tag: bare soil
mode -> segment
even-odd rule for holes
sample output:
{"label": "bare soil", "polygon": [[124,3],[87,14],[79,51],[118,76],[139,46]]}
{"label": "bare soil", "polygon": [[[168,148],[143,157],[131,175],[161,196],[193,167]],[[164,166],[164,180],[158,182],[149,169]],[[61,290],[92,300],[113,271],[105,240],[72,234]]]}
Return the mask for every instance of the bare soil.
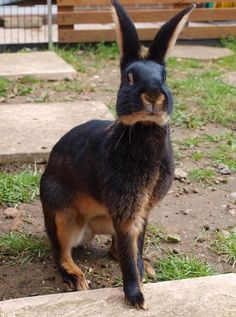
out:
{"label": "bare soil", "polygon": [[[168,234],[180,234],[181,242],[175,244],[162,241],[158,247],[150,243],[146,243],[145,254],[153,261],[166,255],[166,249],[176,253],[194,255],[212,265],[218,273],[236,272],[235,268],[224,262],[222,258],[211,250],[210,243],[214,236],[214,231],[219,228],[223,229],[236,226],[236,207],[229,194],[236,191],[236,174],[226,175],[227,176],[218,175],[212,183],[204,186],[184,180],[175,180],[171,190],[159,206],[154,209],[150,217],[151,224],[163,229]],[[42,261],[32,262],[25,267],[21,267],[17,264],[11,265],[7,262],[0,263],[0,300],[66,291],[68,290],[57,271],[50,255]],[[32,84],[34,91],[30,96],[13,96],[9,98],[5,98],[4,102],[11,103],[22,103],[34,100],[48,90],[49,101],[65,100],[69,97],[78,101],[82,99],[91,100],[103,100],[108,106],[114,102],[119,80],[117,64],[112,62],[99,69],[89,68],[86,74],[79,74],[78,79],[86,86],[95,87],[94,91],[80,94],[66,90],[58,92],[52,90],[53,83],[45,83],[40,85]],[[92,289],[120,285],[120,271],[118,263],[109,256],[107,252],[110,241],[110,237],[99,237],[87,246],[79,248],[74,252],[74,258],[81,267],[90,283]],[[0,234],[13,230],[23,230],[47,239],[44,228],[43,218],[40,201],[29,204],[21,204],[17,207],[19,211],[17,217],[7,220],[3,212],[6,207],[0,206]],[[212,124],[198,130],[192,130],[173,127],[173,138],[179,140],[202,133],[221,134],[229,130],[218,125]],[[204,165],[207,161],[195,162],[188,156],[178,162],[178,166],[187,171],[192,168]],[[1,169],[11,172],[17,170],[20,166],[2,166]],[[152,232],[148,230],[148,235],[153,238]]]}

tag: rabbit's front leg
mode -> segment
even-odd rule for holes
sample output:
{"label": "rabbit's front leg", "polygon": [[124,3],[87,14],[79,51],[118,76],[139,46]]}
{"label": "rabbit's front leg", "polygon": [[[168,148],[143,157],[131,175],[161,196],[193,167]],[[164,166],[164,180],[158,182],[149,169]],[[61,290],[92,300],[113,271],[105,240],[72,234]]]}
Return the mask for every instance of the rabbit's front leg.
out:
{"label": "rabbit's front leg", "polygon": [[137,230],[133,229],[132,225],[128,226],[130,227],[124,226],[120,226],[116,231],[117,243],[119,258],[123,279],[123,286],[126,300],[127,304],[131,305],[139,309],[145,309],[144,297],[141,291],[140,279],[139,272],[137,264],[138,248],[138,234]]}

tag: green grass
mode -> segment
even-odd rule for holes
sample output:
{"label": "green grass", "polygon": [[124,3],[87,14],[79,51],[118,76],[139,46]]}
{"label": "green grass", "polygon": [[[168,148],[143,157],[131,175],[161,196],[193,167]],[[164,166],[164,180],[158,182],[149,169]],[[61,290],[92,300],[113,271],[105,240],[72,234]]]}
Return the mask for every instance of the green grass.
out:
{"label": "green grass", "polygon": [[95,89],[93,87],[89,86],[84,86],[81,82],[77,81],[61,81],[56,83],[52,85],[53,90],[54,90],[58,92],[69,91],[67,90],[74,92],[79,93],[77,94],[83,93],[94,92]]}
{"label": "green grass", "polygon": [[215,172],[213,170],[206,168],[195,168],[190,171],[189,170],[188,176],[191,181],[195,181],[201,184],[205,184],[210,183],[214,180],[215,176]]}
{"label": "green grass", "polygon": [[10,85],[10,84],[9,80],[4,77],[0,76],[0,96],[5,97],[7,94],[8,89]]}
{"label": "green grass", "polygon": [[204,153],[200,151],[196,151],[192,153],[192,159],[196,161],[199,161],[204,158]]}
{"label": "green grass", "polygon": [[188,74],[187,78],[181,79],[170,78],[169,83],[176,98],[177,103],[173,118],[173,122],[177,125],[184,126],[190,128],[196,128],[209,122],[214,122],[219,123],[227,127],[232,127],[236,121],[236,88],[227,85],[222,82],[220,78],[222,72],[213,70],[215,71],[209,71],[202,73],[198,73]]}
{"label": "green grass", "polygon": [[222,231],[217,231],[215,234],[215,238],[213,242],[212,240],[211,246],[214,251],[218,254],[222,255],[224,257],[225,261],[233,265],[234,267],[236,264],[236,228],[235,226],[234,230],[229,231],[228,235],[223,234]]}
{"label": "green grass", "polygon": [[13,206],[21,202],[29,202],[35,199],[38,194],[38,189],[40,176],[39,175],[28,170],[24,170],[19,172],[10,174],[11,173],[1,172],[0,175],[0,204],[11,206]]}
{"label": "green grass", "polygon": [[154,263],[154,268],[156,272],[155,280],[157,281],[180,280],[180,279],[193,278],[197,277],[213,275],[215,273],[212,267],[207,264],[202,262],[196,258],[184,255],[178,256],[180,255],[171,255],[159,260]]}
{"label": "green grass", "polygon": [[0,235],[0,259],[6,262],[11,264],[18,263],[22,266],[24,266],[35,260],[45,258],[49,253],[50,249],[43,239],[40,238],[25,232],[12,231],[6,234]]}

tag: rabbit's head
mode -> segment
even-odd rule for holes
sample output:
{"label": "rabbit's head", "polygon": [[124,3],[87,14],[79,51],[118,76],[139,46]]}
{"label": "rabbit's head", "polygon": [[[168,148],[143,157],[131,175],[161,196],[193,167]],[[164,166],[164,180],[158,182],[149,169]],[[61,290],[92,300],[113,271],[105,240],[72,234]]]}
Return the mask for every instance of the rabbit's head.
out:
{"label": "rabbit's head", "polygon": [[167,123],[173,107],[172,96],[170,91],[166,85],[166,78],[165,61],[170,51],[174,46],[178,36],[185,24],[191,11],[197,6],[194,3],[180,12],[163,25],[155,37],[148,49],[141,46],[135,26],[121,5],[118,0],[111,0],[114,7],[113,15],[116,28],[117,40],[120,52],[121,82],[117,98],[116,107],[117,116],[121,122],[127,125],[132,125],[138,122],[153,123],[163,126]]}

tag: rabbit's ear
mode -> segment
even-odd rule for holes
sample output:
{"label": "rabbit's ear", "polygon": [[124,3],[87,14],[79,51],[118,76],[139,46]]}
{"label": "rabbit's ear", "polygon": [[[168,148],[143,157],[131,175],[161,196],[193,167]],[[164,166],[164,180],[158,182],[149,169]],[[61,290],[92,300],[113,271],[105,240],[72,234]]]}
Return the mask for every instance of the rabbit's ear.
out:
{"label": "rabbit's ear", "polygon": [[192,10],[196,7],[195,2],[180,12],[164,24],[159,31],[155,37],[149,49],[148,58],[152,59],[160,64],[164,64],[166,59],[171,51],[175,44],[179,34],[184,27]]}
{"label": "rabbit's ear", "polygon": [[123,66],[127,63],[132,60],[138,59],[140,48],[140,43],[136,29],[133,23],[128,15],[124,9],[121,5],[118,0],[112,0],[111,2],[114,8],[112,8],[113,14],[113,18],[115,25],[116,29],[117,41],[119,48],[120,52],[121,64]]}

